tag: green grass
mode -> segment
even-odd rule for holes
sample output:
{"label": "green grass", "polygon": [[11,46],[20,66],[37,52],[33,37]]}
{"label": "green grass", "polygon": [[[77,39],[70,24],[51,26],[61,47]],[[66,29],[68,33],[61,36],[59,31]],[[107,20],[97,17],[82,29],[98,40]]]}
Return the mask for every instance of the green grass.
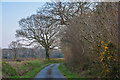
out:
{"label": "green grass", "polygon": [[[53,63],[61,63],[64,61],[62,60],[52,59],[48,61],[49,60],[38,59],[36,60],[27,61],[19,62],[12,62],[12,66],[10,66],[10,64],[6,62],[1,63],[5,65],[2,66],[4,66],[2,71],[4,75],[4,77],[15,78],[19,78],[17,79],[22,78],[34,78],[38,72],[44,68],[45,67]],[[14,66],[13,65],[17,67],[15,68],[11,67]]]}
{"label": "green grass", "polygon": [[2,71],[3,75],[12,76],[16,75],[17,74],[16,70],[7,63],[6,62],[2,62],[3,67],[2,65]]}
{"label": "green grass", "polygon": [[76,73],[71,72],[69,69],[62,64],[60,64],[59,69],[62,74],[66,76],[67,79],[68,77],[68,80],[74,80],[76,78],[80,78],[80,80],[88,80],[86,78],[82,77],[81,77]]}
{"label": "green grass", "polygon": [[34,78],[38,72],[39,72],[44,68],[49,65],[53,63],[49,63],[47,64],[43,65],[45,66],[39,67],[26,73],[22,76],[14,76],[10,78]]}
{"label": "green grass", "polygon": [[40,71],[47,66],[53,63],[47,63],[49,64],[45,64],[43,67],[37,68],[25,74],[24,74],[23,78],[34,78],[39,71]]}
{"label": "green grass", "polygon": [[47,66],[53,63],[60,63],[64,61],[62,60],[53,60],[47,61],[46,59],[45,64],[44,63],[42,67],[39,67],[27,73],[26,73],[22,76],[20,77],[23,78],[34,78],[38,72]]}

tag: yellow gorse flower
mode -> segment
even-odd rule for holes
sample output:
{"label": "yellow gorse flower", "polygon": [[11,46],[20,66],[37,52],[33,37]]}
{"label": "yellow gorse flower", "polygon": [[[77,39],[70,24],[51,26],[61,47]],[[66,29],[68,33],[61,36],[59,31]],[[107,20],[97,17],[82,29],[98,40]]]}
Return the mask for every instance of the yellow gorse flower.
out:
{"label": "yellow gorse flower", "polygon": [[104,44],[107,46],[108,44],[109,43]]}
{"label": "yellow gorse flower", "polygon": [[110,43],[111,43],[111,41],[107,42]]}
{"label": "yellow gorse flower", "polygon": [[102,63],[103,59],[103,57],[101,60]]}
{"label": "yellow gorse flower", "polygon": [[110,60],[110,57],[107,57],[108,60]]}
{"label": "yellow gorse flower", "polygon": [[105,50],[108,50],[108,47],[105,47]]}
{"label": "yellow gorse flower", "polygon": [[108,72],[109,72],[109,69],[105,70]]}
{"label": "yellow gorse flower", "polygon": [[104,55],[105,53],[106,52],[101,53]]}
{"label": "yellow gorse flower", "polygon": [[105,41],[101,41],[101,44],[105,43],[103,42]]}

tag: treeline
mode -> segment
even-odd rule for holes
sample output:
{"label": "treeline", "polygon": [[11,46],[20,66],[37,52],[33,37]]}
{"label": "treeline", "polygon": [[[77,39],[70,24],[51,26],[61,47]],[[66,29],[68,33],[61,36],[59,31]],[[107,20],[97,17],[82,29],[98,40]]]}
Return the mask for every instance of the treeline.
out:
{"label": "treeline", "polygon": [[[34,48],[36,49],[32,48],[20,48],[18,49],[17,50],[16,59],[18,60],[22,58],[45,58],[46,57],[45,53],[45,49],[38,49]],[[2,49],[2,59],[14,59],[14,52],[10,49]],[[51,50],[50,53],[50,58],[63,58],[64,56],[64,54],[59,50]]]}

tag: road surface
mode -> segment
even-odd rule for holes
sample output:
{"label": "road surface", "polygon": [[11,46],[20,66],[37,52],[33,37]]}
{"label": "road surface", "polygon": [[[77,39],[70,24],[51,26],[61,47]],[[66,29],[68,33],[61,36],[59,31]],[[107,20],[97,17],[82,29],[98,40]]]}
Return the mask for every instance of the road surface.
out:
{"label": "road surface", "polygon": [[37,74],[34,80],[68,80],[65,78],[66,77],[62,75],[58,68],[60,64],[52,64],[46,67]]}

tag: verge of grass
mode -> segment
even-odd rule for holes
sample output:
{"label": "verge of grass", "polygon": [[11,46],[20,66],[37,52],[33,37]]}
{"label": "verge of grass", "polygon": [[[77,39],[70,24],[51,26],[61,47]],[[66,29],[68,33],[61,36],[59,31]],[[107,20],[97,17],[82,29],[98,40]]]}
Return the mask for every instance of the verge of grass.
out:
{"label": "verge of grass", "polygon": [[[15,63],[11,65],[13,66],[13,65],[17,67],[14,67],[17,73],[17,76],[21,76],[30,71],[37,68],[42,66],[43,65],[45,64],[41,61],[43,60],[30,60],[32,61],[27,61],[17,62],[13,62]],[[15,74],[14,76],[16,76]],[[11,77],[12,77],[12,76],[11,75]]]}
{"label": "verge of grass", "polygon": [[46,64],[43,66],[30,71],[26,73],[22,76],[14,76],[11,78],[34,78],[38,72],[39,72],[44,68],[49,65],[53,63],[49,63],[47,64]]}
{"label": "verge of grass", "polygon": [[12,76],[17,74],[16,70],[8,64],[6,62],[2,62],[2,66],[3,64],[2,69],[2,73],[3,75]]}
{"label": "verge of grass", "polygon": [[66,67],[62,64],[60,64],[59,69],[61,73],[65,76],[67,76],[65,77],[69,79],[67,80],[74,80],[76,78],[80,78],[80,80],[88,80],[86,78],[82,77],[81,78],[78,74],[74,73],[67,69],[67,67]]}

